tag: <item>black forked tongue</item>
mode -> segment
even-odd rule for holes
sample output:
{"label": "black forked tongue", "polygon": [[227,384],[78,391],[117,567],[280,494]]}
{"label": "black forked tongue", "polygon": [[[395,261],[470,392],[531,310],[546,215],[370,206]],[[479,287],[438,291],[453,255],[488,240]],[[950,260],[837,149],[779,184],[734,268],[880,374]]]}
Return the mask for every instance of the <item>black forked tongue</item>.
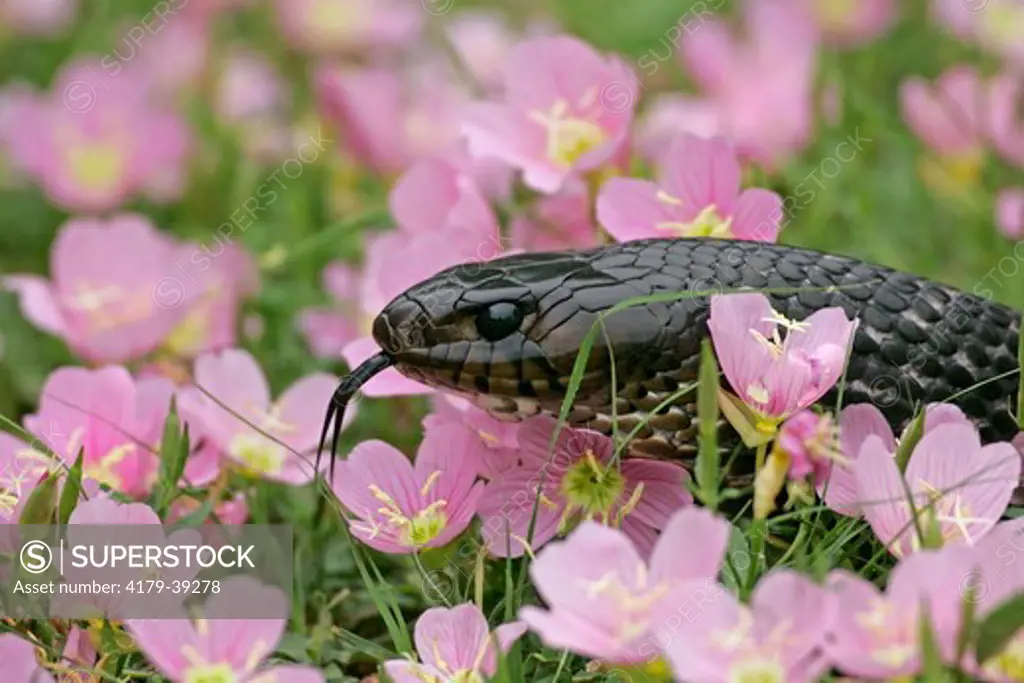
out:
{"label": "black forked tongue", "polygon": [[320,472],[321,457],[325,446],[328,430],[332,431],[329,481],[333,481],[336,460],[338,455],[338,442],[346,407],[358,390],[371,378],[394,364],[394,359],[382,351],[366,360],[352,372],[342,378],[334,392],[326,413],[323,425],[315,463],[315,472]]}

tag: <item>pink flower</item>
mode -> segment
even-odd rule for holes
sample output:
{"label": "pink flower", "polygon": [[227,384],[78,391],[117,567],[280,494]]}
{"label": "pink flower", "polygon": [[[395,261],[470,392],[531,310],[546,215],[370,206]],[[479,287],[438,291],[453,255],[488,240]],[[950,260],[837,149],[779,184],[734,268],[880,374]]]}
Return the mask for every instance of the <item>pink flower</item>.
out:
{"label": "pink flower", "polygon": [[416,647],[423,664],[402,660],[391,660],[383,663],[387,674],[396,683],[414,683],[471,680],[479,680],[484,676],[493,676],[497,670],[497,651],[507,652],[527,628],[522,622],[514,622],[500,626],[491,634],[483,612],[471,602],[448,609],[437,607],[426,610],[417,621],[414,634]]}
{"label": "pink flower", "polygon": [[65,67],[57,76],[51,91],[47,96],[30,95],[22,99],[4,118],[4,129],[0,132],[15,163],[38,182],[56,205],[69,211],[100,213],[113,210],[134,195],[144,194],[161,203],[175,199],[181,190],[190,143],[189,130],[177,113],[157,107],[146,99],[144,85],[125,75],[114,77],[100,64],[79,60]]}
{"label": "pink flower", "polygon": [[[1020,479],[1022,457],[1010,443],[999,443],[982,446],[977,430],[971,426],[956,423],[939,425],[924,434],[912,453],[905,474],[901,474],[884,441],[877,436],[869,436],[862,445],[854,467],[863,513],[879,540],[897,557],[908,555],[923,546],[917,530],[943,543],[964,543],[970,545],[991,530],[1005,510]],[[906,495],[909,489],[917,516],[916,522]]]}
{"label": "pink flower", "polygon": [[458,141],[460,123],[469,102],[469,94],[456,80],[448,65],[429,60],[415,68],[401,70],[391,67],[343,67],[322,64],[316,71],[314,80],[319,107],[325,117],[335,125],[343,139],[345,149],[359,161],[380,172],[397,174],[424,157],[449,152]]}
{"label": "pink flower", "polygon": [[278,20],[284,35],[293,46],[310,53],[333,53],[344,52],[357,54],[374,49],[396,49],[410,44],[418,38],[426,15],[420,7],[400,0],[350,0],[346,3],[335,0],[276,0],[275,5]]}
{"label": "pink flower", "polygon": [[[312,667],[300,665],[259,666],[273,651],[283,635],[287,619],[283,618],[197,620],[193,622],[185,616],[182,609],[182,617],[177,619],[128,619],[126,628],[143,654],[165,676],[175,683],[183,683],[202,680],[222,680],[240,683],[266,683],[270,681],[287,681],[291,683],[323,683],[324,675]],[[207,599],[204,612],[211,614],[229,614],[238,612],[237,605],[243,602],[261,605],[261,611],[270,613],[268,605],[284,614],[287,610],[286,600],[278,589],[260,586],[248,577],[236,576],[222,581],[222,591]]]}
{"label": "pink flower", "polygon": [[953,661],[957,637],[962,626],[964,579],[971,577],[967,556],[962,548],[948,548],[940,551],[922,551],[902,560],[889,577],[887,590],[883,594],[874,584],[846,570],[833,570],[828,577],[827,588],[834,601],[828,632],[832,635],[824,643],[829,659],[845,674],[872,680],[892,680],[920,673],[922,661],[920,621],[926,614],[945,661]]}
{"label": "pink flower", "polygon": [[820,651],[825,642],[825,628],[830,620],[831,606],[824,590],[806,578],[788,569],[776,569],[760,580],[754,591],[749,607],[740,603],[720,585],[717,598],[704,603],[692,618],[683,619],[664,650],[679,680],[696,680],[719,683],[742,680],[775,680],[790,683],[812,683],[828,670],[828,664]]}
{"label": "pink flower", "polygon": [[36,646],[19,636],[12,633],[6,633],[0,636],[0,657],[4,662],[5,679],[14,683],[56,683],[54,676],[41,665],[36,655]]}
{"label": "pink flower", "polygon": [[726,521],[701,508],[686,508],[675,513],[669,520],[647,563],[624,531],[585,521],[566,540],[552,543],[540,551],[530,567],[531,580],[549,609],[522,607],[520,617],[547,645],[616,664],[649,662],[658,655],[664,638],[657,630],[672,612],[699,613],[708,599],[716,603],[725,591],[714,582],[724,560],[730,527]]}
{"label": "pink flower", "polygon": [[894,0],[861,0],[857,2],[851,2],[831,0],[800,0],[807,9],[828,41],[843,46],[853,46],[869,42],[879,37],[889,30],[897,18],[897,7]]}
{"label": "pink flower", "polygon": [[320,358],[337,358],[345,345],[360,336],[360,328],[368,328],[370,325],[360,325],[356,302],[358,295],[358,273],[350,266],[337,260],[328,265],[323,271],[321,280],[323,289],[334,299],[335,304],[330,307],[310,307],[299,312],[298,326],[313,354]]}
{"label": "pink flower", "polygon": [[24,35],[52,37],[63,33],[73,23],[77,12],[77,0],[3,0],[0,4],[0,25],[13,30],[17,33]]}
{"label": "pink flower", "polygon": [[513,48],[505,62],[504,103],[481,103],[473,107],[463,128],[468,140],[470,153],[476,157],[499,159],[524,172],[524,182],[532,188],[547,194],[554,194],[575,174],[593,171],[612,160],[627,141],[635,102],[630,86],[635,80],[628,68],[616,58],[604,59],[589,46],[572,37],[562,35],[527,40]]}
{"label": "pink flower", "polygon": [[0,432],[0,525],[17,524],[25,504],[37,484],[46,473],[64,471],[60,463],[53,462],[47,454],[38,451],[20,439],[6,432]]}
{"label": "pink flower", "polygon": [[833,462],[839,458],[838,431],[830,415],[821,415],[805,409],[786,419],[779,431],[776,443],[778,448],[785,452],[789,458],[789,473],[791,478],[802,481],[810,476],[815,484],[823,484],[827,478]]}
{"label": "pink flower", "polygon": [[238,243],[229,241],[226,245],[217,241],[216,248],[186,244],[178,248],[179,257],[174,264],[174,275],[161,280],[153,291],[154,301],[161,307],[171,306],[184,308],[185,316],[167,338],[163,347],[175,357],[191,359],[207,352],[223,350],[237,345],[238,313],[244,299],[257,293],[260,287],[258,267],[250,254]]}
{"label": "pink flower", "polygon": [[50,374],[43,386],[37,412],[24,418],[25,427],[37,436],[69,466],[76,461],[79,451],[83,450],[83,475],[94,482],[136,498],[146,497],[155,482],[158,469],[158,459],[156,454],[174,390],[173,384],[165,378],[133,379],[124,367],[108,366],[97,370],[75,367],[59,368]]}
{"label": "pink flower", "polygon": [[161,299],[161,292],[174,272],[175,247],[144,217],[125,213],[110,220],[72,219],[62,226],[51,248],[50,259],[50,282],[38,276],[17,275],[6,278],[6,286],[19,294],[23,314],[37,327],[61,338],[79,356],[96,363],[133,361],[153,350],[166,339],[184,315],[179,299]]}
{"label": "pink flower", "polygon": [[[887,420],[878,408],[868,402],[845,407],[839,414],[840,451],[845,460],[834,463],[828,478],[825,482],[819,482],[818,491],[824,501],[833,511],[846,516],[861,516],[860,499],[854,465],[867,438],[871,436],[878,437],[889,456],[894,456],[898,443]],[[926,406],[924,433],[944,424],[959,424],[971,427],[972,423],[957,406],[950,404],[933,403]],[[907,436],[905,430],[900,440]]]}
{"label": "pink flower", "polygon": [[512,219],[509,229],[512,248],[530,251],[549,251],[593,247],[598,246],[598,231],[591,218],[591,203],[586,189],[582,187],[564,190],[558,194],[539,197],[530,208],[529,213]]}
{"label": "pink flower", "polygon": [[719,116],[714,104],[710,101],[686,95],[668,94],[661,94],[653,97],[645,107],[642,118],[637,127],[634,136],[634,146],[638,154],[650,163],[659,166],[665,163],[672,142],[682,133],[689,133],[706,139],[721,135]]}
{"label": "pink flower", "polygon": [[[445,268],[461,263],[487,261],[501,254],[502,246],[499,226],[491,208],[472,182],[446,161],[432,157],[419,162],[402,176],[390,194],[390,209],[399,229],[375,236],[367,243],[361,295],[361,309],[366,318],[372,319],[394,298],[411,286],[434,275]],[[429,387],[401,376],[395,369],[388,369],[376,376],[363,387],[363,393],[369,396],[410,395],[429,393]],[[354,367],[380,350],[373,339],[367,336],[353,341],[343,348],[342,354],[349,365]]]}
{"label": "pink flower", "polygon": [[[816,402],[838,381],[842,373],[849,345],[857,322],[849,321],[842,308],[832,307],[819,310],[801,322],[788,320],[772,308],[768,298],[761,294],[730,294],[713,296],[708,324],[716,354],[722,369],[735,393],[765,422],[776,422]],[[779,332],[785,329],[785,339]]]}
{"label": "pink flower", "polygon": [[996,201],[996,222],[1001,232],[1009,239],[1024,239],[1024,188],[1007,188],[1000,192]]}
{"label": "pink flower", "polygon": [[499,12],[484,10],[468,10],[459,12],[444,22],[444,30],[451,45],[461,63],[484,88],[491,91],[500,90],[502,83],[502,69],[508,54],[512,50],[516,38],[506,18]]}
{"label": "pink flower", "polygon": [[349,528],[355,536],[372,548],[389,553],[412,553],[425,548],[444,546],[460,535],[470,525],[484,487],[478,481],[473,450],[481,447],[480,440],[463,429],[452,425],[429,430],[420,444],[414,464],[394,447],[377,440],[365,441],[356,446],[347,460],[339,461],[332,486],[339,500],[356,518],[349,520]]}
{"label": "pink flower", "polygon": [[673,463],[649,460],[628,459],[619,463],[613,460],[614,444],[610,438],[591,430],[564,428],[559,432],[551,457],[549,445],[558,423],[552,417],[538,416],[523,422],[518,434],[520,464],[500,474],[488,484],[480,508],[485,543],[492,554],[501,557],[508,555],[515,557],[522,555],[535,516],[531,548],[536,549],[567,529],[577,519],[595,519],[607,525],[621,527],[644,555],[649,554],[657,534],[674,511],[693,502],[685,486],[689,477],[683,468]]}
{"label": "pink flower", "polygon": [[488,479],[492,479],[520,465],[518,438],[520,424],[516,422],[502,422],[468,402],[452,401],[456,397],[443,394],[435,394],[432,399],[436,411],[424,418],[423,425],[426,434],[435,429],[455,425],[480,439],[481,447],[472,449],[472,453],[477,456],[477,469],[482,476]]}
{"label": "pink flower", "polygon": [[230,123],[237,123],[251,118],[272,115],[280,111],[287,99],[286,86],[272,64],[258,52],[245,49],[235,49],[225,57],[215,95],[214,109],[223,120]]}
{"label": "pink flower", "polygon": [[1020,0],[1002,0],[992,3],[975,5],[957,0],[934,0],[932,7],[934,17],[958,37],[978,44],[985,49],[1003,57],[1009,61],[1024,65],[1024,45],[1020,39],[1024,32],[1024,3]]}
{"label": "pink flower", "polygon": [[219,0],[214,0],[201,6],[197,3],[179,6],[178,14],[159,15],[150,25],[153,29],[140,38],[138,31],[126,30],[112,50],[105,54],[101,64],[109,77],[116,79],[126,78],[144,86],[149,97],[157,101],[173,102],[189,95],[196,95],[208,70],[211,60],[212,29],[211,20]]}
{"label": "pink flower", "polygon": [[814,82],[817,59],[817,31],[801,9],[788,0],[747,0],[743,5],[744,36],[740,36],[718,19],[704,20],[681,41],[679,53],[685,67],[703,89],[718,115],[719,131],[734,141],[741,156],[755,161],[771,170],[777,169],[809,143],[814,121]]}
{"label": "pink flower", "polygon": [[[306,484],[314,478],[312,455],[319,441],[322,412],[332,396],[337,379],[325,373],[313,373],[294,382],[273,402],[265,375],[254,358],[246,350],[228,349],[218,353],[204,354],[195,361],[195,386],[180,390],[178,396],[183,419],[201,431],[240,469],[253,475],[294,485]],[[200,391],[199,387],[218,400],[223,407]]]}
{"label": "pink flower", "polygon": [[782,217],[782,200],[775,192],[757,188],[740,191],[741,167],[730,144],[722,138],[707,140],[683,132],[674,141],[663,161],[658,183],[635,179],[614,178],[604,183],[597,200],[597,216],[604,228],[619,241],[654,237],[681,236],[735,237],[739,239],[772,242],[776,240]]}

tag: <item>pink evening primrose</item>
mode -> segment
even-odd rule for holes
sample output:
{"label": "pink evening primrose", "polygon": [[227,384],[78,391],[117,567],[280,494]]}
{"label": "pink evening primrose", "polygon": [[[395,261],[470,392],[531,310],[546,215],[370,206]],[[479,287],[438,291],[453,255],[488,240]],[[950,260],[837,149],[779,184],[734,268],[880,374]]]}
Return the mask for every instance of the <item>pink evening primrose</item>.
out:
{"label": "pink evening primrose", "polygon": [[832,463],[842,459],[838,437],[839,431],[830,415],[820,415],[812,411],[804,409],[791,416],[782,424],[776,442],[776,448],[785,452],[788,456],[790,477],[795,480],[804,480],[809,477],[815,485],[822,484],[827,479]]}
{"label": "pink evening primrose", "polygon": [[297,325],[312,353],[319,358],[334,359],[339,356],[343,347],[360,336],[357,299],[358,295],[359,275],[355,269],[340,261],[329,263],[324,269],[321,278],[322,287],[333,300],[331,307],[310,307],[299,312]]}
{"label": "pink evening primrose", "polygon": [[62,463],[56,462],[47,454],[39,451],[15,436],[5,432],[0,432],[0,525],[16,524],[27,500],[38,483],[48,473],[57,473],[63,471]]}
{"label": "pink evening primrose", "polygon": [[[716,354],[723,372],[736,395],[753,411],[756,421],[753,426],[759,434],[771,434],[783,419],[820,399],[841,377],[856,322],[848,320],[842,308],[832,307],[821,309],[801,322],[789,320],[773,309],[767,297],[761,294],[742,294],[713,295],[708,324]],[[723,402],[723,407],[729,409],[729,402]]]}
{"label": "pink evening primrose", "polygon": [[1,0],[0,5],[0,27],[25,36],[33,36],[52,37],[63,34],[74,22],[78,8],[78,0]]}
{"label": "pink evening primrose", "polygon": [[43,385],[37,412],[24,418],[24,425],[71,467],[81,450],[83,454],[83,474],[88,479],[135,498],[146,497],[155,482],[158,470],[158,458],[155,450],[159,445],[174,389],[173,384],[165,378],[134,379],[124,367],[109,366],[94,370],[77,367],[61,367],[51,373]]}
{"label": "pink evening primrose", "polygon": [[568,188],[557,194],[538,197],[525,214],[513,218],[509,227],[509,236],[513,248],[528,251],[550,251],[594,247],[599,245],[598,230],[592,221],[590,196],[585,187]]}
{"label": "pink evening primrose", "polygon": [[658,533],[673,512],[693,502],[686,486],[689,476],[684,468],[674,463],[640,459],[628,459],[620,463],[613,459],[615,448],[612,439],[595,431],[565,427],[559,432],[551,457],[549,445],[558,421],[548,416],[537,416],[523,422],[518,433],[519,464],[495,477],[488,485],[480,506],[484,539],[490,552],[497,556],[519,556],[525,551],[536,504],[536,517],[530,548],[537,549],[581,520],[595,520],[607,525],[621,528],[645,556],[650,553]]}
{"label": "pink evening primrose", "polygon": [[882,36],[894,23],[898,17],[897,0],[800,0],[801,4],[809,11],[826,40],[840,46],[852,46],[864,44]]}
{"label": "pink evening primrose", "polygon": [[389,444],[376,440],[365,441],[356,446],[347,459],[339,462],[332,487],[339,500],[354,517],[348,520],[349,528],[357,538],[374,549],[389,553],[413,553],[425,548],[444,546],[460,535],[471,523],[483,491],[483,484],[478,482],[473,449],[481,448],[480,441],[465,430],[453,425],[429,429],[420,445],[414,463]]}
{"label": "pink evening primrose", "polygon": [[477,457],[477,468],[481,476],[487,479],[493,479],[521,464],[518,442],[519,423],[500,421],[469,402],[452,395],[438,393],[431,396],[435,411],[423,419],[423,427],[426,432],[451,425],[455,425],[471,434],[481,442],[481,448],[471,450]]}
{"label": "pink evening primrose", "polygon": [[[223,454],[242,471],[251,475],[295,485],[303,485],[313,480],[313,453],[319,441],[322,412],[333,394],[336,378],[325,373],[315,373],[302,378],[290,385],[276,400],[272,400],[265,374],[250,353],[240,349],[228,349],[221,352],[201,355],[195,362],[194,385],[178,391],[180,409],[184,421],[191,423],[218,447]],[[351,420],[346,413],[346,424]]]}
{"label": "pink evening primrose", "polygon": [[424,157],[448,154],[458,144],[460,125],[470,101],[470,94],[457,80],[449,65],[429,59],[407,68],[380,65],[361,67],[326,63],[319,66],[314,75],[314,88],[320,113],[338,131],[344,150],[358,161],[381,173],[397,175]]}
{"label": "pink evening primrose", "polygon": [[18,293],[23,314],[38,328],[62,338],[76,355],[96,363],[124,362],[137,359],[153,350],[166,339],[185,314],[178,300],[170,299],[162,306],[158,290],[175,271],[176,248],[145,218],[134,214],[122,214],[107,221],[88,219],[71,219],[60,228],[50,252],[50,281],[31,275],[13,275],[5,279],[6,287]]}
{"label": "pink evening primrose", "polygon": [[818,54],[818,32],[802,9],[789,0],[747,0],[741,3],[744,29],[741,35],[721,20],[701,17],[697,30],[689,31],[681,41],[679,53],[684,66],[702,88],[717,114],[719,133],[733,140],[742,158],[755,161],[770,170],[776,170],[810,142],[815,117],[814,88]]}
{"label": "pink evening primrose", "polygon": [[4,663],[4,678],[12,683],[56,683],[57,679],[41,664],[37,656],[37,647],[17,634],[10,633],[0,634],[0,658]]}
{"label": "pink evening primrose", "polygon": [[882,592],[872,583],[846,570],[832,570],[827,581],[827,589],[835,601],[825,646],[828,657],[839,670],[848,675],[869,680],[908,680],[921,672],[923,654],[921,642],[921,620],[927,618],[943,660],[952,661],[962,624],[964,590],[970,583],[969,551],[963,548],[945,548],[920,552],[901,560],[889,577],[886,592]]}
{"label": "pink evening primrose", "polygon": [[771,242],[776,241],[782,218],[782,199],[775,193],[758,187],[740,191],[741,167],[731,145],[723,138],[703,139],[688,133],[683,133],[674,139],[667,155],[663,157],[658,182],[627,178],[612,178],[603,185],[597,200],[597,216],[604,228],[618,241],[657,237],[716,237]]}
{"label": "pink evening primrose", "polygon": [[1024,32],[1024,0],[1000,0],[996,2],[974,3],[961,0],[933,0],[932,7],[934,17],[954,34],[963,39],[977,44],[989,52],[1002,56],[1009,62],[1019,65],[1024,65],[1024,42],[1020,39]]}
{"label": "pink evening primrose", "polygon": [[218,351],[237,345],[238,316],[243,300],[257,293],[260,286],[258,267],[252,255],[236,242],[225,244],[216,241],[209,245],[184,244],[177,249],[181,257],[175,262],[174,276],[164,279],[154,289],[154,301],[162,307],[175,305],[184,309],[185,315],[162,345],[162,350],[179,359],[191,359],[207,352]]}
{"label": "pink evening primrose", "polygon": [[516,36],[508,20],[498,11],[483,9],[470,9],[461,11],[446,19],[443,26],[445,34],[462,66],[469,71],[480,86],[491,92],[499,91],[502,85],[502,69],[508,54],[515,45]]}
{"label": "pink evening primrose", "polygon": [[477,103],[471,110],[463,128],[472,156],[499,159],[523,172],[524,182],[530,187],[546,194],[557,193],[572,175],[594,171],[608,163],[627,142],[635,104],[634,87],[635,77],[620,59],[602,57],[588,45],[569,35],[530,39],[520,43],[509,52],[504,69],[504,102]]}
{"label": "pink evening primrose", "polygon": [[676,512],[669,520],[647,562],[624,532],[592,522],[583,522],[566,540],[552,543],[541,550],[530,567],[530,577],[548,608],[522,607],[520,617],[549,647],[562,648],[612,664],[642,664],[657,659],[664,644],[671,643],[676,634],[659,630],[670,622],[668,613],[677,611],[688,620],[719,601],[725,590],[713,581],[722,567],[730,531],[730,524],[704,509],[688,508]]}
{"label": "pink evening primrose", "polygon": [[[190,132],[178,113],[147,101],[145,85],[123,73],[119,78],[99,76],[108,73],[101,64],[79,59],[64,68],[57,76],[50,93],[44,96],[30,94],[21,99],[4,118],[5,127],[0,133],[15,163],[39,183],[53,202],[65,210],[83,213],[101,213],[113,210],[133,196],[142,194],[159,201],[172,201],[180,192],[190,144]],[[175,178],[179,187],[167,188],[168,178]]]}
{"label": "pink evening primrose", "polygon": [[[1013,445],[1006,443],[982,445],[976,428],[962,423],[941,424],[924,435],[916,446],[902,476],[884,440],[877,436],[868,436],[862,445],[854,467],[863,514],[878,538],[893,555],[902,557],[920,549],[926,542],[973,544],[994,527],[1007,507],[1020,479],[1021,456]],[[913,509],[907,498],[908,489],[912,493]],[[919,538],[918,528],[925,538]]]}
{"label": "pink evening primrose", "polygon": [[1024,163],[1024,126],[1018,123],[1017,103],[1022,94],[1021,86],[1017,79],[1008,73],[985,79],[973,66],[959,65],[947,70],[932,83],[916,77],[906,79],[900,86],[900,100],[903,116],[908,126],[933,154],[936,159],[926,160],[922,168],[925,179],[938,189],[954,188],[977,184],[979,179],[986,149],[991,146],[1010,163]]}
{"label": "pink evening primrose", "polygon": [[637,154],[651,164],[661,167],[673,141],[682,133],[689,133],[701,138],[709,139],[722,134],[718,114],[713,102],[693,96],[671,93],[654,95],[645,106],[644,111],[634,133],[633,146]]}
{"label": "pink evening primrose", "polygon": [[456,681],[481,681],[495,674],[498,666],[498,651],[506,653],[527,629],[523,622],[514,622],[500,626],[491,633],[484,614],[472,602],[449,608],[435,607],[425,611],[416,622],[414,634],[416,648],[422,663],[403,660],[390,660],[384,663],[385,670],[393,683],[444,683]]}
{"label": "pink evening primrose", "polygon": [[285,37],[294,46],[308,53],[345,53],[362,54],[368,50],[397,49],[410,44],[418,38],[427,15],[420,6],[397,0],[276,0],[274,4],[281,29]]}
{"label": "pink evening primrose", "polygon": [[[844,407],[838,418],[840,459],[835,459],[825,481],[818,481],[818,491],[826,505],[834,511],[845,516],[860,516],[860,499],[854,467],[862,446],[869,436],[878,436],[889,455],[894,457],[898,442],[886,418],[876,406],[869,402]],[[957,406],[952,404],[934,403],[926,406],[924,428],[925,433],[943,424],[959,424],[971,427],[972,423]],[[898,440],[906,437],[906,431]]]}
{"label": "pink evening primrose", "polygon": [[1016,240],[1024,240],[1024,187],[1003,189],[996,199],[996,223],[1003,235],[1009,239]]}
{"label": "pink evening primrose", "polygon": [[717,599],[704,602],[694,618],[682,620],[664,650],[679,680],[730,683],[737,681],[757,681],[765,683],[812,683],[828,670],[828,663],[822,654],[825,638],[825,628],[830,621],[831,605],[824,589],[789,569],[776,569],[762,578],[755,589],[749,607],[740,603],[720,585]]}
{"label": "pink evening primrose", "polygon": [[[394,298],[411,286],[446,268],[460,263],[488,261],[501,254],[503,249],[498,222],[489,205],[472,181],[445,160],[430,158],[419,162],[405,173],[392,190],[389,199],[390,209],[399,229],[377,235],[368,241],[362,278],[360,332],[364,335],[342,348],[342,354],[349,365],[354,367],[380,350],[370,335],[373,318]],[[363,393],[370,396],[412,395],[430,393],[429,388],[388,368],[364,385]]]}
{"label": "pink evening primrose", "polygon": [[[140,651],[160,672],[174,683],[193,683],[198,681],[242,683],[324,683],[324,675],[313,667],[302,665],[284,665],[262,666],[265,659],[273,653],[285,630],[287,618],[231,619],[189,619],[182,608],[182,617],[175,619],[127,619],[125,626]],[[210,614],[238,613],[237,604],[261,604],[261,613],[277,610],[286,615],[288,603],[279,589],[263,586],[246,576],[234,576],[222,581],[220,593],[210,596],[203,609]]]}

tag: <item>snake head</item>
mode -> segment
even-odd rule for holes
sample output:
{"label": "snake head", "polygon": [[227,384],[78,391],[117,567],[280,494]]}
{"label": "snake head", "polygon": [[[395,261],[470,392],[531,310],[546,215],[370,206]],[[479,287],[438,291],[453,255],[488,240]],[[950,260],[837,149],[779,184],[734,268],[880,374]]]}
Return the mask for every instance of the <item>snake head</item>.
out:
{"label": "snake head", "polygon": [[[625,299],[643,294],[643,290],[612,271],[601,271],[590,256],[598,252],[551,252],[508,256],[483,263],[456,265],[407,290],[388,304],[372,325],[374,338],[402,374],[431,386],[471,396],[509,398],[550,408],[563,398],[580,349],[600,315]],[[659,350],[651,345],[664,337],[664,324],[649,306],[620,311],[602,318],[606,334],[597,333],[579,389],[581,397],[595,390],[607,391],[609,382],[609,343],[623,359],[638,360],[637,353],[650,354]]]}

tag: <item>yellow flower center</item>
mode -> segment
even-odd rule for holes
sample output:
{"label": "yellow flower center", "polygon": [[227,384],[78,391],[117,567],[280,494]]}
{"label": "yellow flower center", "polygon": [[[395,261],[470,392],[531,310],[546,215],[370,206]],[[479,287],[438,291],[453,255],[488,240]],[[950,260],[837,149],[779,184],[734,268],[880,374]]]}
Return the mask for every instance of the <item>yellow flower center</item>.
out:
{"label": "yellow flower center", "polygon": [[561,482],[561,491],[567,503],[562,522],[563,527],[567,526],[570,517],[579,512],[587,519],[599,518],[605,523],[611,522],[611,512],[625,491],[626,479],[615,466],[607,466],[599,460],[594,452],[588,448],[583,458],[568,468]]}
{"label": "yellow flower center", "polygon": [[756,657],[743,660],[729,668],[729,683],[783,683],[785,679],[785,670],[777,660]]}
{"label": "yellow flower center", "polygon": [[872,637],[870,655],[873,661],[892,668],[902,667],[918,655],[918,612],[914,610],[896,612],[893,606],[882,598],[874,598],[870,609],[856,614],[854,618],[860,628]]}
{"label": "yellow flower center", "polygon": [[[674,221],[665,221],[657,223],[655,227],[659,230],[670,232],[682,237],[705,237],[730,238],[734,235],[731,230],[732,218],[725,219],[720,216],[715,205],[709,205],[700,211],[698,215],[690,222]],[[657,196],[662,202],[670,204],[681,204],[682,201],[660,190]]]}
{"label": "yellow flower center", "polygon": [[248,473],[256,476],[279,473],[283,468],[286,458],[286,451],[279,445],[259,434],[249,433],[237,434],[232,440],[229,447],[229,453],[242,465],[242,469]]}
{"label": "yellow flower center", "polygon": [[857,8],[859,3],[858,0],[818,0],[815,4],[816,13],[822,23],[827,28],[837,29],[843,27],[850,16]]}
{"label": "yellow flower center", "polygon": [[153,315],[152,293],[148,291],[129,294],[119,287],[111,285],[104,286],[96,285],[83,281],[77,281],[73,288],[74,293],[63,297],[62,304],[73,313],[84,314],[89,328],[96,333],[103,332],[120,326],[137,322]]}
{"label": "yellow flower center", "polygon": [[1014,681],[1024,681],[1024,633],[1019,632],[1002,651],[992,657],[984,663],[983,668],[992,678],[1004,678]]}
{"label": "yellow flower center", "polygon": [[365,12],[361,12],[348,2],[340,2],[336,0],[311,0],[308,5],[303,28],[309,38],[318,43],[335,39],[346,39],[356,36],[368,27],[370,19]]}
{"label": "yellow flower center", "polygon": [[83,462],[83,474],[88,477],[115,490],[120,490],[123,483],[122,477],[113,470],[117,465],[130,455],[135,453],[138,447],[137,443],[129,442],[110,449],[106,454],[91,462]]}
{"label": "yellow flower center", "polygon": [[[600,126],[588,119],[569,115],[569,104],[561,99],[547,112],[532,112],[530,116],[536,122],[547,129],[546,154],[549,160],[561,167],[567,168],[572,166],[580,157],[604,143],[608,136]],[[596,103],[597,91],[593,89],[584,95],[578,104],[579,109],[588,109]]]}
{"label": "yellow flower center", "polygon": [[1005,49],[1017,46],[1024,35],[1024,5],[1012,2],[994,2],[981,15],[979,29],[983,39],[987,42],[991,42]]}
{"label": "yellow flower center", "polygon": [[111,191],[120,184],[124,175],[126,165],[123,151],[117,145],[106,142],[81,142],[66,149],[65,154],[71,175],[80,186],[89,190],[100,193]]}
{"label": "yellow flower center", "polygon": [[932,156],[926,157],[919,162],[919,173],[926,186],[938,197],[946,196],[959,199],[969,198],[979,184],[984,161],[984,152],[980,148],[959,154],[939,157]]}
{"label": "yellow flower center", "polygon": [[184,357],[193,355],[201,346],[210,333],[210,322],[209,311],[201,307],[189,312],[185,317],[172,331],[166,340],[164,346],[173,356]]}
{"label": "yellow flower center", "polygon": [[630,585],[614,569],[595,581],[583,581],[588,597],[594,598],[600,596],[612,600],[621,612],[615,640],[621,645],[644,635],[651,628],[651,608],[668,593],[671,587],[666,580],[651,584],[646,567],[638,565],[636,569],[637,573]]}
{"label": "yellow flower center", "polygon": [[[376,511],[396,533],[398,543],[407,547],[421,547],[427,545],[440,535],[447,526],[448,516],[445,511],[448,501],[441,499],[431,503],[411,517],[407,515],[392,497],[373,483],[369,489],[374,498],[382,502],[382,507]],[[436,470],[427,478],[420,490],[420,495],[426,497],[442,473]],[[372,519],[357,525],[370,534],[371,538],[379,534],[382,528]]]}

